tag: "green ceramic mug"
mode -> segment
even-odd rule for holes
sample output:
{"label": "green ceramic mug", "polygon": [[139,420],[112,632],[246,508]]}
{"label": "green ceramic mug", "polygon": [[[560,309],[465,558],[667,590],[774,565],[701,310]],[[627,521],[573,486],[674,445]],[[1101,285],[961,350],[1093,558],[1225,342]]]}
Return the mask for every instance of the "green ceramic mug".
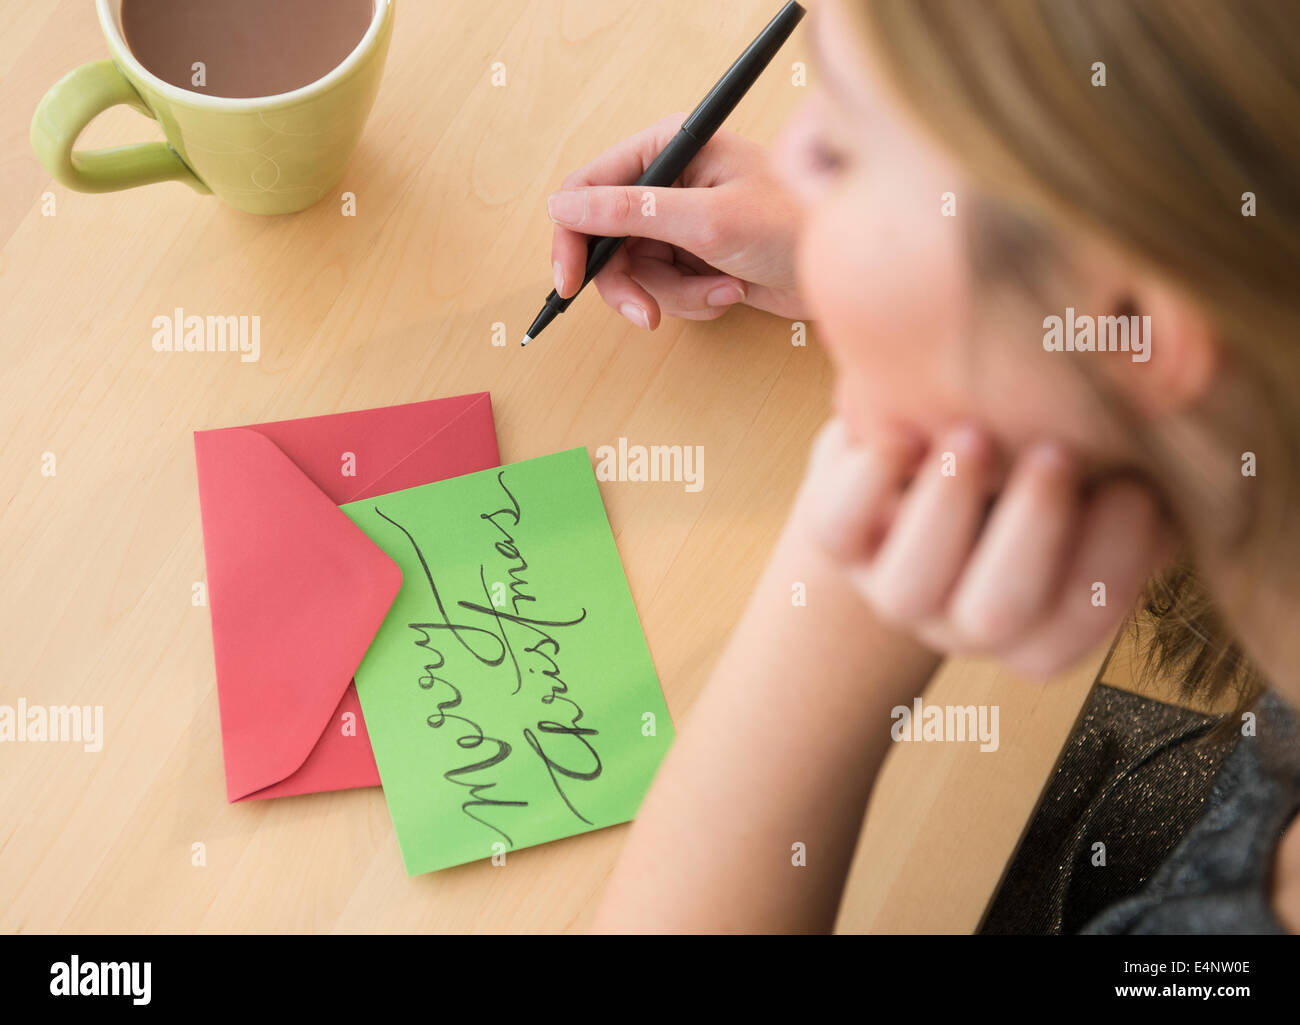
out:
{"label": "green ceramic mug", "polygon": [[[302,210],[320,200],[336,186],[356,146],[378,90],[391,35],[395,0],[374,0],[375,12],[364,36],[343,62],[319,80],[293,91],[265,97],[223,99],[174,86],[153,75],[136,59],[125,42],[120,15],[120,0],[97,0],[98,15],[112,58],[78,67],[53,86],[40,102],[31,125],[31,142],[39,159],[53,177],[66,187],[83,192],[108,192],[166,181],[182,181],[199,193],[214,194],[239,209],[258,214],[279,214]],[[95,116],[116,104],[125,104],[160,122],[167,140],[92,151],[75,151],[76,139]]]}

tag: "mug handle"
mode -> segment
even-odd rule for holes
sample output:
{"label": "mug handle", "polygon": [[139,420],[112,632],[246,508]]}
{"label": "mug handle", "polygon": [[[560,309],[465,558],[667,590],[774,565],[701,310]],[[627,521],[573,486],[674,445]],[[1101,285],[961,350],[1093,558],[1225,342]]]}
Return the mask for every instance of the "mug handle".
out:
{"label": "mug handle", "polygon": [[31,124],[31,142],[38,159],[55,179],[68,188],[81,192],[100,193],[132,188],[165,181],[181,181],[202,194],[211,190],[198,178],[170,145],[164,142],[141,143],[91,151],[75,151],[73,147],[82,131],[97,115],[115,105],[126,104],[149,117],[153,116],[136,90],[111,60],[101,60],[76,68],[50,88],[38,106]]}

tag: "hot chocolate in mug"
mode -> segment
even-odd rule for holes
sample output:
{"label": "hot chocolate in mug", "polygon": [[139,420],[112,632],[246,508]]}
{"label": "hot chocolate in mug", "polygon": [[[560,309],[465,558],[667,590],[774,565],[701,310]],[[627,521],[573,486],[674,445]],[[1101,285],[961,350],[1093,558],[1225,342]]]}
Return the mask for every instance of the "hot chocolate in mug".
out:
{"label": "hot chocolate in mug", "polygon": [[[54,85],[39,104],[31,125],[32,148],[51,175],[64,186],[81,192],[108,192],[168,181],[182,181],[201,194],[212,193],[238,209],[260,214],[291,213],[315,204],[337,185],[356,146],[376,96],[391,37],[395,0],[197,0],[97,0],[97,13],[112,58],[80,66]],[[158,121],[167,140],[85,152],[74,149],[78,137],[95,115],[123,103]]]}

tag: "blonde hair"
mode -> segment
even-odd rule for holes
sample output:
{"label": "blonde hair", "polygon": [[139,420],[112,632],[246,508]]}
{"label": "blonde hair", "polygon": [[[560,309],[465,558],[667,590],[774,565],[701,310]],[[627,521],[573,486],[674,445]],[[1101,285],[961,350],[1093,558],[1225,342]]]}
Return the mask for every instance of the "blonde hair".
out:
{"label": "blonde hair", "polygon": [[[1291,2],[1240,0],[843,0],[869,48],[904,101],[990,195],[1027,225],[1046,221],[1058,237],[1073,230],[1107,241],[1195,297],[1233,361],[1246,375],[1260,402],[1239,440],[1270,467],[1269,486],[1254,491],[1243,549],[1273,553],[1271,572],[1279,572],[1277,546],[1286,536],[1300,475],[1300,288],[1300,132],[1300,12]],[[1244,708],[1264,684],[1227,629],[1187,558],[1152,584],[1144,609],[1151,669],[1180,672],[1184,687],[1213,699],[1226,690],[1237,690]],[[1052,235],[1028,231],[1029,247],[1003,246],[1012,259],[1030,260]]]}

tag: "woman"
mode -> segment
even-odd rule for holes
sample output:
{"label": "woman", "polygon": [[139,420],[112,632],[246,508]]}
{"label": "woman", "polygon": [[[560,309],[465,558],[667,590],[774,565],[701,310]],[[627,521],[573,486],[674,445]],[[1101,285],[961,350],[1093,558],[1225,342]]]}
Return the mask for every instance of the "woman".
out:
{"label": "woman", "polygon": [[[1300,171],[1300,13],[1272,0],[987,0],[826,0],[810,23],[824,86],[789,125],[774,158],[734,135],[721,134],[698,157],[678,189],[660,191],[650,219],[638,191],[601,184],[633,180],[681,120],[669,119],[618,146],[569,179],[551,202],[557,288],[570,295],[580,280],[586,234],[635,236],[596,281],[605,300],[635,324],[653,329],[664,315],[710,320],[738,302],[816,324],[836,368],[835,419],[822,431],[787,525],[745,613],[646,798],[597,916],[597,930],[823,930],[831,928],[869,791],[889,739],[889,710],[918,694],[943,653],[991,653],[1027,676],[1048,676],[1106,639],[1130,611],[1154,573],[1152,653],[1195,689],[1277,692],[1259,735],[1281,736],[1300,694],[1300,585],[1294,492],[1300,444],[1300,206],[1294,186]],[[1293,824],[1297,795],[1283,787],[1249,813],[1233,806],[1190,834],[1150,894],[1097,919],[1096,930],[1300,929],[1300,826]],[[791,583],[804,583],[817,616],[791,615]],[[1229,765],[1238,792],[1257,786],[1253,768]],[[794,842],[807,844],[807,868],[790,868]],[[1214,868],[1223,858],[1244,869],[1230,880]]]}

